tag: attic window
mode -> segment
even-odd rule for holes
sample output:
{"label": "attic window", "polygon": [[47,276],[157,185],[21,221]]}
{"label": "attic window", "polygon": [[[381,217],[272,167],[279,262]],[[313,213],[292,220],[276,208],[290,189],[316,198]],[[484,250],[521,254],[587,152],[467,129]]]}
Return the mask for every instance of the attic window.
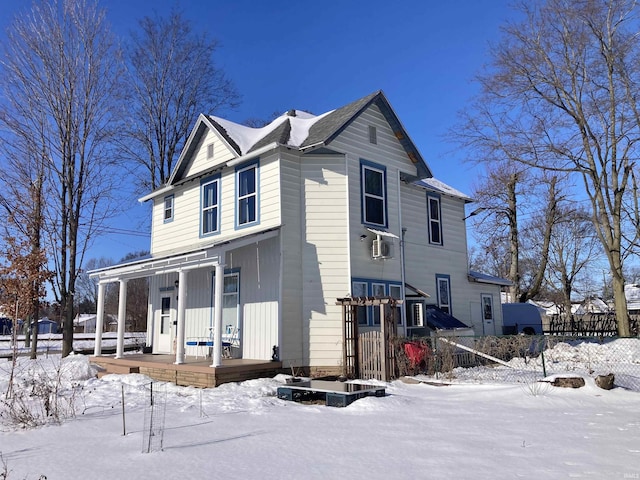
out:
{"label": "attic window", "polygon": [[377,144],[377,131],[375,126],[369,126],[369,140],[371,144]]}
{"label": "attic window", "polygon": [[207,145],[207,159],[209,159],[213,158],[214,154],[214,145],[215,144],[211,143]]}

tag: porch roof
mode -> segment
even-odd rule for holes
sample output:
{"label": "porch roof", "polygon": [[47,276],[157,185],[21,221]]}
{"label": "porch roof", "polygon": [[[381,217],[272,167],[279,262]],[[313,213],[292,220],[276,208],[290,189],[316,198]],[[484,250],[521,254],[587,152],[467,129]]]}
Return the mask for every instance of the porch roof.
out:
{"label": "porch roof", "polygon": [[109,267],[88,271],[90,278],[97,278],[100,283],[107,283],[121,280],[138,278],[161,274],[209,267],[224,263],[225,252],[229,250],[242,247],[246,245],[277,236],[281,226],[276,226],[233,238],[225,238],[190,250],[166,252],[156,255],[148,256]]}

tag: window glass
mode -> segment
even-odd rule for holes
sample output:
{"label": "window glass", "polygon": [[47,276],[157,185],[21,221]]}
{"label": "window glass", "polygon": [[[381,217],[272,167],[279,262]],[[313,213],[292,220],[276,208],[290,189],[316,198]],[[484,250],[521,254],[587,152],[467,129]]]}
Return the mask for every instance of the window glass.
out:
{"label": "window glass", "polygon": [[256,202],[257,198],[256,183],[256,174],[257,170],[255,165],[239,170],[237,175],[238,187],[238,201],[237,205],[238,211],[237,213],[238,225],[248,224],[256,221]]}
{"label": "window glass", "polygon": [[[389,296],[397,300],[401,300],[401,289],[400,285],[389,285]],[[401,305],[398,305],[395,312],[397,324],[399,325],[402,324]]]}
{"label": "window glass", "polygon": [[450,287],[449,278],[440,277],[437,279],[438,297],[438,306],[444,311],[451,314],[450,297]]}
{"label": "window glass", "polygon": [[483,308],[483,316],[484,320],[492,320],[493,318],[493,312],[492,299],[490,295],[484,295],[482,296]]}
{"label": "window glass", "polygon": [[[373,283],[372,286],[372,295],[375,297],[385,297],[386,295],[385,288],[385,284],[381,284]],[[380,306],[375,306],[371,307],[373,312],[373,325],[380,325]]]}
{"label": "window glass", "polygon": [[216,179],[202,185],[202,233],[205,234],[216,232],[218,231],[218,225],[219,211],[218,207],[219,199],[219,179]]}
{"label": "window glass", "polygon": [[430,243],[435,244],[442,244],[441,231],[441,221],[440,202],[438,198],[432,197],[428,197],[429,235],[429,239]]}
{"label": "window glass", "polygon": [[[367,297],[367,286],[366,282],[352,282],[352,297]],[[367,308],[363,306],[357,308],[358,325],[367,325],[368,323]]]}
{"label": "window glass", "polygon": [[363,164],[362,177],[362,183],[363,205],[364,212],[363,216],[365,223],[380,225],[386,225],[386,210],[385,205],[386,199],[384,171],[365,166]]}
{"label": "window glass", "polygon": [[174,198],[173,196],[169,196],[164,199],[164,220],[167,221],[171,220],[173,217],[173,204]]}

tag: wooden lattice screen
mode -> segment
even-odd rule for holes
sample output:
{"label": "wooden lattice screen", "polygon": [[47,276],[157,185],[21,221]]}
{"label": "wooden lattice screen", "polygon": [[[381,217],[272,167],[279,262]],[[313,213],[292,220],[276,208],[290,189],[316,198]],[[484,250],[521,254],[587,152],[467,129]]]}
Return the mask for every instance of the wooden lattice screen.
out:
{"label": "wooden lattice screen", "polygon": [[[342,306],[343,326],[343,375],[349,378],[374,378],[385,381],[391,380],[395,375],[396,367],[394,346],[392,341],[397,335],[397,307],[403,301],[387,297],[355,297],[338,299],[336,304]],[[358,307],[380,307],[380,330],[358,333]]]}

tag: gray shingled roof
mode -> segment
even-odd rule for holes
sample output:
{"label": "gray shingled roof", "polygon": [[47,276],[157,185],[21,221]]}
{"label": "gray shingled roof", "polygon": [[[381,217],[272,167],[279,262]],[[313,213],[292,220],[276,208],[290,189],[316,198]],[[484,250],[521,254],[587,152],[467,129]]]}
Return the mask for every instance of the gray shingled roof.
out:
{"label": "gray shingled roof", "polygon": [[247,153],[249,153],[270,144],[275,142],[279,144],[286,145],[290,137],[291,128],[291,124],[289,119],[287,119],[268,134],[254,144]]}
{"label": "gray shingled roof", "polygon": [[339,133],[382,92],[378,91],[335,110],[316,122],[310,129],[308,137],[300,146],[300,149],[322,143],[327,143]]}
{"label": "gray shingled roof", "polygon": [[[433,177],[426,163],[406,132],[382,91],[377,91],[326,114],[317,120],[309,129],[307,137],[297,148],[304,151],[314,147],[327,146],[367,108],[375,103],[378,107],[391,127],[396,137],[406,151],[407,155],[417,168],[418,178]],[[237,140],[232,137],[233,132],[229,132],[211,116],[206,116],[206,120],[218,131],[237,155],[245,155],[273,143],[284,145],[295,148],[296,146],[290,144],[292,128],[291,122],[296,120],[288,118],[253,144],[247,152],[243,152]],[[198,139],[203,135],[206,129],[205,125],[197,124],[191,140],[187,145],[187,149],[180,157],[187,157],[192,154],[198,143]],[[178,178],[186,167],[186,163],[179,166],[172,178]]]}

